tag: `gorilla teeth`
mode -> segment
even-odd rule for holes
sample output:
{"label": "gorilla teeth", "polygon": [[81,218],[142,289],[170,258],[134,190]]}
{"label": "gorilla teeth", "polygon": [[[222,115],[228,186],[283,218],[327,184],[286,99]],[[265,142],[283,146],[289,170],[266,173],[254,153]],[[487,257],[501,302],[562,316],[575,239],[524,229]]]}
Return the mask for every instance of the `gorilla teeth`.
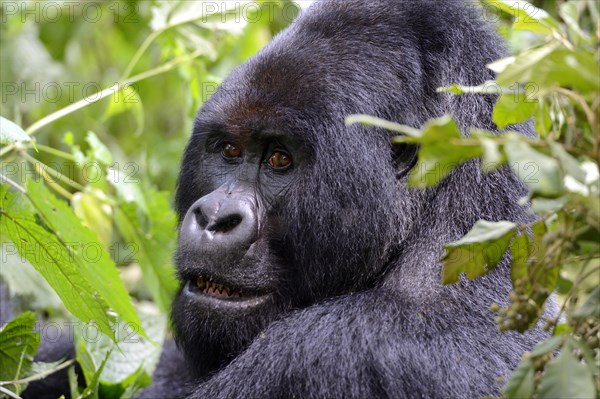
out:
{"label": "gorilla teeth", "polygon": [[229,298],[234,297],[239,298],[243,296],[241,291],[237,291],[230,288],[221,284],[218,284],[205,280],[204,277],[199,276],[196,280],[196,284],[199,289],[206,294],[212,296]]}

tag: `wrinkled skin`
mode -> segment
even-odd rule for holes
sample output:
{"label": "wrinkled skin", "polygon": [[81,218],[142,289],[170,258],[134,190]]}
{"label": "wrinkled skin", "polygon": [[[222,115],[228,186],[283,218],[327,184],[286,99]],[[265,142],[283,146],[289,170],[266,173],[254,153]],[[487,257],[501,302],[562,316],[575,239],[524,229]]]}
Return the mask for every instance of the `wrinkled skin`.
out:
{"label": "wrinkled skin", "polygon": [[[389,131],[344,123],[345,116],[362,112],[419,128],[427,119],[451,113],[464,131],[469,126],[495,130],[490,116],[495,98],[469,95],[459,97],[436,92],[436,88],[453,84],[476,85],[494,77],[484,65],[504,55],[500,40],[474,7],[459,1],[417,0],[319,1],[247,63],[237,68],[199,112],[182,164],[176,202],[180,220],[177,264],[181,287],[173,306],[173,326],[179,350],[168,344],[151,385],[139,398],[240,398],[315,397],[476,398],[500,393],[499,377],[507,377],[520,358],[543,334],[537,329],[524,335],[498,332],[489,309],[490,303],[505,303],[510,288],[509,259],[505,258],[497,269],[485,277],[448,286],[440,284],[442,244],[461,238],[478,219],[528,222],[533,217],[517,203],[526,191],[507,167],[485,176],[474,161],[460,166],[438,186],[425,190],[407,188],[407,171],[415,164],[416,148],[392,146]],[[530,125],[510,127],[532,136]]]}

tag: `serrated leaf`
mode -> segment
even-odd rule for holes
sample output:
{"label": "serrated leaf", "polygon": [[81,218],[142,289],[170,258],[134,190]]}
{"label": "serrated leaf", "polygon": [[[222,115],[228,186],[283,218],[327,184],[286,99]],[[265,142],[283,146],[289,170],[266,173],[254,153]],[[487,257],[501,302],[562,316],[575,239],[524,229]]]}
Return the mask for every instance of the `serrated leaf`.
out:
{"label": "serrated leaf", "polygon": [[0,200],[0,233],[12,241],[21,255],[27,259],[46,280],[58,295],[67,309],[75,316],[85,322],[97,321],[100,330],[111,337],[112,334],[107,317],[108,306],[87,281],[76,262],[72,250],[44,227],[38,224],[34,210],[21,198],[13,197],[11,193],[6,193]]}
{"label": "serrated leaf", "polygon": [[5,118],[0,116],[0,144],[12,144],[18,142],[31,142],[31,137],[25,133],[25,131],[19,126],[13,122]]}
{"label": "serrated leaf", "polygon": [[[28,374],[32,366],[33,357],[37,352],[40,342],[39,333],[34,332],[35,323],[36,321],[33,312],[26,312],[10,321],[0,329],[0,381],[14,381],[19,379]],[[20,392],[21,386],[7,385],[5,387],[13,392]]]}
{"label": "serrated leaf", "polygon": [[[27,184],[27,197],[35,207],[35,211],[22,200],[17,200],[9,193],[2,198],[0,228],[7,233],[19,251],[45,278],[61,298],[68,310],[86,323],[95,321],[103,333],[112,336],[107,312],[111,307],[123,320],[139,325],[139,321],[126,290],[115,266],[104,247],[99,243],[95,234],[82,225],[70,207],[50,193],[41,182],[29,180]],[[45,224],[40,226],[37,217]]]}
{"label": "serrated leaf", "polygon": [[556,358],[546,365],[538,391],[538,395],[540,399],[570,398],[577,399],[596,399],[596,392],[593,375],[590,368],[580,362],[573,354],[571,349],[568,344]]}
{"label": "serrated leaf", "polygon": [[460,240],[443,246],[446,252],[442,259],[443,263],[442,282],[446,284],[458,282],[460,273],[465,273],[470,280],[488,273],[496,267],[504,255],[509,244],[516,231],[517,225],[509,221],[491,222],[480,219],[467,234]]}

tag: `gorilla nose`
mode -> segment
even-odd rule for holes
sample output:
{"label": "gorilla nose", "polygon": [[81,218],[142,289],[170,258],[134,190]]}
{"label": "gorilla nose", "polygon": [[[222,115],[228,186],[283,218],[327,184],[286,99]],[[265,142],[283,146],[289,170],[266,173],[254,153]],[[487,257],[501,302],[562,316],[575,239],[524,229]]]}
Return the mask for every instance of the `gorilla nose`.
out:
{"label": "gorilla nose", "polygon": [[256,239],[258,223],[255,207],[252,202],[244,198],[236,198],[218,193],[210,193],[193,204],[184,220],[181,232],[185,240],[191,243],[200,244],[200,250],[210,250],[212,244],[216,248],[228,250],[244,249]]}

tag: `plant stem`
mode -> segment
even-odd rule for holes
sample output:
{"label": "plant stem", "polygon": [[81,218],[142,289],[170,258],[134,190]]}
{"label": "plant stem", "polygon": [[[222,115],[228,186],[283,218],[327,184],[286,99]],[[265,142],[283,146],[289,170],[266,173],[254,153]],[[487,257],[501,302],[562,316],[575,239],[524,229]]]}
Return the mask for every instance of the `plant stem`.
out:
{"label": "plant stem", "polygon": [[101,91],[76,102],[57,111],[39,120],[27,128],[25,131],[28,135],[32,135],[43,127],[76,111],[111,95],[137,82],[163,73],[173,69],[180,64],[187,62],[201,55],[204,51],[198,50],[187,57],[178,57],[160,66],[134,76],[124,81],[119,82]]}

